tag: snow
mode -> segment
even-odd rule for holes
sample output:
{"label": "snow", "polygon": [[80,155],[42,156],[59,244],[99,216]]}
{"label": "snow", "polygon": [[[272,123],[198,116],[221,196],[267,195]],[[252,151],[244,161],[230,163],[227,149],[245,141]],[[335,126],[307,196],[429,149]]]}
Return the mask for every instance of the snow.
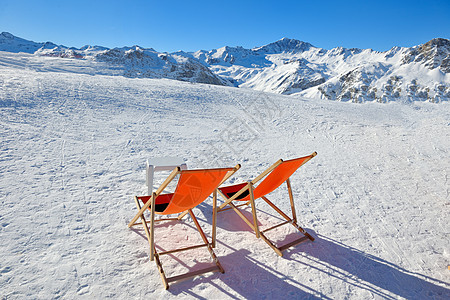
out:
{"label": "snow", "polygon": [[[407,48],[395,47],[385,52],[380,52],[369,49],[347,49],[340,47],[329,50],[317,48],[308,43],[284,38],[276,42],[262,47],[251,49],[245,49],[241,47],[223,47],[217,50],[205,51],[198,51],[192,54],[195,58],[204,62],[216,74],[227,79],[238,87],[254,89],[260,91],[284,94],[291,94],[313,99],[322,98],[331,100],[346,101],[350,100],[362,102],[369,101],[387,102],[392,101],[420,101],[439,102],[448,100],[449,76],[444,71],[444,58],[449,53],[445,45],[447,40],[431,43],[435,40],[426,43],[435,48],[439,44],[440,49],[434,49],[432,53],[427,53],[427,58],[414,61],[410,56],[418,51],[417,47]],[[346,81],[346,74],[358,72],[364,74],[360,78]],[[397,76],[397,80],[395,93],[391,93],[389,89],[392,76]],[[407,88],[414,80],[418,88],[417,94]],[[441,92],[436,86],[443,85],[445,92]],[[361,90],[361,84],[371,91]],[[440,51],[442,55],[435,55],[435,51]],[[433,70],[429,68],[433,61]]]}
{"label": "snow", "polygon": [[150,48],[144,48],[137,46],[109,49],[101,46],[85,46],[79,49],[55,44],[50,42],[40,43],[25,40],[3,31],[0,35],[0,51],[33,54],[39,56],[82,59],[108,63],[107,69],[114,65],[117,73],[121,70],[120,75],[135,78],[163,78],[202,83],[248,88],[260,91],[289,95],[297,95],[303,98],[322,99],[356,102],[378,102],[382,103],[395,101],[404,102],[423,101],[436,103],[450,100],[450,82],[448,62],[450,58],[450,40],[441,38],[433,39],[424,44],[408,48],[394,47],[388,51],[382,52],[366,49],[336,47],[330,50],[321,49],[302,41],[285,38],[267,45],[250,49],[226,46],[208,51],[162,53]]}
{"label": "snow", "polygon": [[[450,107],[448,103],[370,103],[358,104],[298,98],[250,90],[158,79],[135,79],[116,76],[116,69],[103,63],[0,52],[0,127],[1,137],[0,172],[0,255],[0,295],[2,299],[102,298],[191,299],[283,299],[287,298],[364,299],[446,299],[450,298],[449,233]],[[262,241],[257,239],[233,212],[220,213],[218,219],[218,243],[215,251],[225,270],[225,274],[211,273],[171,284],[170,289],[164,290],[155,263],[148,261],[149,248],[143,229],[130,230],[126,226],[136,212],[132,196],[145,193],[145,162],[148,158],[162,156],[184,157],[189,168],[243,166],[230,182],[250,180],[280,158],[287,159],[309,154],[315,151],[319,154],[290,178],[300,224],[317,239],[288,249],[283,257],[279,257]],[[165,223],[156,228],[157,245],[165,250],[194,244],[198,237],[189,218],[183,224]],[[172,257],[163,257],[162,262],[169,276],[209,263],[208,254],[203,248]],[[212,199],[208,200],[194,210],[206,232],[210,236]],[[261,227],[268,226],[277,218],[267,207],[258,202]],[[282,188],[269,197],[284,210],[289,211],[286,189]],[[295,237],[292,228],[282,226],[273,237],[281,242]]]}

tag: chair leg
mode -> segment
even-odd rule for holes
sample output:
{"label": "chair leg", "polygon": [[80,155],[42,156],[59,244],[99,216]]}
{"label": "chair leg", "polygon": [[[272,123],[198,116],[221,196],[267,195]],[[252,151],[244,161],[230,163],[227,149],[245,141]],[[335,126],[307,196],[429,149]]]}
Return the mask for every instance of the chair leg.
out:
{"label": "chair leg", "polygon": [[150,243],[151,244],[150,251],[150,260],[153,261],[154,259],[155,250],[154,237],[155,218],[155,209],[156,193],[153,193],[153,195],[151,201],[152,201],[151,208],[151,214],[150,233],[151,240]]}
{"label": "chair leg", "polygon": [[217,189],[215,189],[213,193],[213,214],[212,219],[213,217],[212,224],[212,248],[215,248],[216,246],[216,229],[217,207]]}
{"label": "chair leg", "polygon": [[[150,249],[152,248],[152,244],[151,239],[152,241],[151,234],[147,225],[147,221],[146,221],[143,213],[140,217],[142,222],[143,227],[147,237],[149,243]],[[137,197],[135,197],[135,202],[138,209],[139,211],[141,208],[141,206]]]}
{"label": "chair leg", "polygon": [[288,190],[289,196],[291,207],[292,214],[293,218],[292,218],[295,223],[297,222],[296,212],[295,207],[293,196],[293,195],[291,187],[290,180],[289,177],[286,181],[287,186]]}
{"label": "chair leg", "polygon": [[253,193],[253,185],[250,181],[249,184],[249,192],[251,205],[253,218],[254,228],[257,239],[258,238],[260,237],[260,233],[258,224],[256,212],[256,208],[255,201]]}
{"label": "chair leg", "polygon": [[169,289],[169,286],[167,278],[164,271],[161,263],[159,257],[158,253],[155,250],[155,262],[157,266],[159,272],[164,285],[164,287],[166,290]]}
{"label": "chair leg", "polygon": [[[154,245],[154,238],[153,233],[151,233],[147,225],[148,221],[146,221],[144,215],[142,214],[141,216],[142,224],[148,240],[150,248],[150,260],[154,260],[152,258],[152,253],[159,272],[164,285],[165,289],[168,289],[169,287],[168,281],[159,258],[159,256]],[[154,214],[153,212],[150,223],[152,230],[154,229]],[[141,206],[137,197],[135,197],[135,202],[138,209],[139,211],[141,208]],[[154,207],[154,205],[151,206]]]}

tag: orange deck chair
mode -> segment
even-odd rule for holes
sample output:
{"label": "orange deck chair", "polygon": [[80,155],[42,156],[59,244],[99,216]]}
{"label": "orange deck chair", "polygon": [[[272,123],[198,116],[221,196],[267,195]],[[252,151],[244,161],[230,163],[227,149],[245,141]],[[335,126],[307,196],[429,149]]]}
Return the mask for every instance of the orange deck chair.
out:
{"label": "orange deck chair", "polygon": [[[233,209],[254,231],[257,238],[262,238],[278,255],[283,256],[282,251],[302,242],[308,240],[314,241],[313,237],[297,224],[297,220],[294,203],[293,195],[289,177],[301,166],[318,154],[314,151],[311,155],[290,160],[284,161],[280,159],[274,164],[254,179],[246,183],[242,183],[219,188],[219,192],[224,198],[226,202],[219,206],[218,211]],[[255,200],[261,198],[283,217],[286,221],[261,231],[259,229],[255,204]],[[291,224],[304,235],[300,238],[295,240],[285,245],[278,247],[266,237],[264,233],[271,230],[288,223]],[[286,183],[289,195],[292,213],[292,218],[279,209],[276,205],[269,200],[266,195],[277,189],[284,181]],[[238,207],[251,204],[253,219],[253,223],[245,217]],[[233,201],[244,201],[247,202],[236,206]],[[262,180],[256,187],[254,185]],[[223,208],[227,205],[231,206],[228,208]]]}
{"label": "orange deck chair", "polygon": [[[205,273],[215,271],[225,272],[224,271],[212,249],[215,247],[216,223],[217,188],[239,169],[240,164],[233,168],[201,169],[195,170],[182,170],[177,166],[157,190],[150,196],[135,196],[136,205],[139,211],[130,222],[127,226],[143,225],[145,231],[150,245],[150,260],[155,260],[165,288],[169,289],[169,282],[175,281]],[[155,243],[155,236],[154,234],[155,222],[171,220],[181,220],[186,214],[190,215],[204,243],[202,244],[157,253]],[[216,265],[207,268],[172,277],[166,277],[159,257],[162,255],[198,248],[206,246],[215,264]],[[209,242],[192,211],[192,209],[208,198],[213,193],[213,206],[212,243]],[[165,194],[161,194],[168,185],[178,174],[180,176],[174,193]],[[155,214],[164,215],[175,214],[179,214],[178,217],[159,219],[155,219]],[[150,210],[150,221],[146,221],[144,213],[147,209]],[[142,222],[135,223],[140,217]],[[146,225],[150,222],[150,228]]]}

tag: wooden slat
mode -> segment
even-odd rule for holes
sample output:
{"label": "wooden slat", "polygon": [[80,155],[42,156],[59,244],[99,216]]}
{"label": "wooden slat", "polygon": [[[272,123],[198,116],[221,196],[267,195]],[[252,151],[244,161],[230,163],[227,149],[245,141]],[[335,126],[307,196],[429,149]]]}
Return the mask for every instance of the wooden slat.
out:
{"label": "wooden slat", "polygon": [[180,275],[167,278],[167,282],[171,282],[176,281],[187,278],[192,277],[209,272],[220,271],[219,267],[217,266],[213,266],[206,268],[190,272]]}
{"label": "wooden slat", "polygon": [[[246,201],[248,202],[242,204],[236,205],[234,206],[237,207],[246,206],[247,204],[247,207],[250,203],[250,201]],[[232,207],[228,207],[226,208],[224,208],[217,211],[220,212],[221,212],[233,209]]]}
{"label": "wooden slat", "polygon": [[[180,219],[176,218],[166,218],[162,219],[158,219],[154,220],[154,222],[169,221],[177,221]],[[144,224],[141,222],[136,222],[138,223],[135,223],[131,226],[142,225]],[[152,221],[146,221],[147,225],[148,224]]]}
{"label": "wooden slat", "polygon": [[274,229],[284,225],[290,223],[289,221],[284,221],[286,222],[283,222],[269,228],[265,229],[259,232],[266,232]]}
{"label": "wooden slat", "polygon": [[154,222],[170,221],[177,221],[180,219],[173,217],[175,218],[169,218],[155,219]]}
{"label": "wooden slat", "polygon": [[309,239],[307,236],[304,236],[300,238],[289,243],[278,248],[281,251],[283,251],[293,246],[301,243]]}
{"label": "wooden slat", "polygon": [[162,255],[174,253],[182,251],[190,250],[202,247],[205,247],[209,245],[207,244],[198,244],[200,245],[196,245],[183,248],[179,248],[177,249],[171,250],[160,252],[157,253],[160,255]]}
{"label": "wooden slat", "polygon": [[[232,167],[228,168],[218,168],[200,169],[186,169],[182,170],[182,173],[199,173],[209,171],[218,171],[225,170],[232,171],[236,168],[235,167],[231,168]],[[239,166],[240,168],[240,165]]]}
{"label": "wooden slat", "polygon": [[[223,198],[225,202],[228,198],[222,191],[221,192],[219,188],[218,191],[219,193]],[[218,212],[220,212],[221,211],[223,207],[227,205],[226,201],[225,203],[221,204],[218,208]]]}

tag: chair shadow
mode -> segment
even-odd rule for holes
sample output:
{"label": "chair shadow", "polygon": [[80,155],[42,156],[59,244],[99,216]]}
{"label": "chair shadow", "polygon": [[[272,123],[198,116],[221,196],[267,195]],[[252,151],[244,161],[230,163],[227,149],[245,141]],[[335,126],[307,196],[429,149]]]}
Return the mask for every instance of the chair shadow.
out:
{"label": "chair shadow", "polygon": [[[286,298],[303,299],[330,299],[323,294],[309,287],[274,269],[262,264],[257,260],[250,256],[250,251],[246,249],[237,250],[218,241],[218,247],[226,247],[232,250],[229,255],[217,257],[225,270],[225,274],[217,273],[207,273],[201,276],[192,277],[179,281],[171,283],[168,292],[175,295],[188,294],[198,299],[206,299],[197,294],[193,291],[193,287],[205,284],[211,285],[217,290],[217,294],[221,293],[227,297],[234,299],[282,299]],[[207,263],[197,263],[193,266],[189,266],[175,255],[169,254],[169,256],[190,271],[193,271],[212,265]],[[132,231],[139,235],[142,239],[147,239],[142,228],[131,228]],[[164,227],[168,225],[163,223],[159,223],[156,227]],[[188,222],[183,224],[194,229],[194,227]],[[157,246],[159,252],[165,250]],[[242,231],[241,227],[246,224],[241,224],[239,230]],[[219,284],[219,280],[224,284]],[[237,215],[233,213],[230,215]]]}
{"label": "chair shadow", "polygon": [[[407,299],[450,299],[450,284],[415,272],[411,272],[392,263],[344,244],[334,239],[317,234],[313,230],[307,229],[309,233],[315,237],[315,241],[308,247],[295,246],[284,252],[284,258],[308,266],[329,276],[342,281],[357,288],[366,290],[374,295],[387,299],[395,299],[399,297]],[[213,286],[219,291],[231,298],[239,298],[230,292],[230,288],[237,294],[247,299],[272,298],[282,299],[287,298],[313,299],[318,298],[330,299],[325,295],[295,280],[284,274],[261,263],[250,256],[250,252],[246,249],[237,250],[219,243],[218,247],[225,246],[234,251],[226,256],[220,256],[219,260],[225,270],[225,274],[216,273],[211,275],[199,276],[175,283],[170,287],[169,292],[175,295],[188,293],[197,298],[203,298],[193,292],[191,287],[205,283]],[[231,231],[250,231],[247,225],[234,213],[222,212],[228,215],[225,222],[218,219],[218,227]],[[203,203],[197,207],[204,213],[204,222],[211,224],[211,206]],[[218,284],[216,279],[221,280],[228,288]],[[145,234],[139,233],[138,230],[133,230],[144,238]],[[291,235],[286,236],[287,240],[291,239]],[[196,214],[198,219],[202,220],[200,216]],[[296,259],[299,254],[302,259]]]}
{"label": "chair shadow", "polygon": [[[311,247],[295,247],[285,253],[284,257],[302,264],[307,265],[330,276],[337,278],[350,284],[367,290],[386,299],[395,299],[399,297],[407,299],[450,299],[450,284],[421,274],[409,271],[385,260],[363,252],[333,239],[319,235],[308,229],[307,231],[316,238]],[[301,260],[295,259],[296,255],[302,255]],[[397,296],[394,297],[385,291],[387,291]],[[307,263],[308,258],[312,263]]]}
{"label": "chair shadow", "polygon": [[[274,269],[262,264],[250,256],[250,252],[246,249],[236,250],[233,249],[233,252],[225,256],[218,257],[225,270],[225,274],[216,273],[208,276],[196,277],[184,281],[180,281],[170,287],[169,292],[174,295],[189,294],[198,299],[206,299],[192,291],[192,287],[196,285],[207,284],[212,286],[217,289],[217,298],[220,293],[232,299],[239,299],[243,298],[248,299],[332,299],[325,295],[309,287]],[[224,284],[218,284],[218,279]]]}

